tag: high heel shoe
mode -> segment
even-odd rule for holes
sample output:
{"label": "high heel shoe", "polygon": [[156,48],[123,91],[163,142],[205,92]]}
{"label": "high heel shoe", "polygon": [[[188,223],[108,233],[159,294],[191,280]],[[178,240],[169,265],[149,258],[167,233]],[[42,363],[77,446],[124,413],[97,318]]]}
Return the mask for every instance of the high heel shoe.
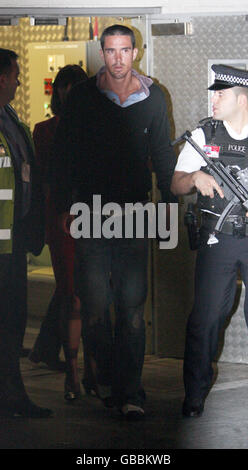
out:
{"label": "high heel shoe", "polygon": [[74,384],[73,385],[66,379],[65,378],[64,391],[64,397],[66,401],[73,401],[78,400],[81,396],[80,384]]}

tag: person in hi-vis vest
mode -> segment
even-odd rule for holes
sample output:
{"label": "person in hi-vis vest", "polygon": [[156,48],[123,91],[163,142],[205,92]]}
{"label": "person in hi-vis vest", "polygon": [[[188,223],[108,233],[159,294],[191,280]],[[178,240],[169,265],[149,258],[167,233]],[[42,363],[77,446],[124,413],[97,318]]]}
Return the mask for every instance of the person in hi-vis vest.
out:
{"label": "person in hi-vis vest", "polygon": [[14,99],[16,90],[20,83],[18,78],[19,74],[18,57],[15,52],[5,49],[0,49],[0,416],[19,416],[31,418],[39,418],[51,416],[51,410],[37,406],[28,396],[24,386],[20,370],[20,356],[26,324],[27,310],[27,269],[26,252],[32,252],[35,256],[40,253],[44,244],[44,212],[41,188],[38,173],[35,167],[32,140],[28,127],[19,120],[17,115],[9,103]]}

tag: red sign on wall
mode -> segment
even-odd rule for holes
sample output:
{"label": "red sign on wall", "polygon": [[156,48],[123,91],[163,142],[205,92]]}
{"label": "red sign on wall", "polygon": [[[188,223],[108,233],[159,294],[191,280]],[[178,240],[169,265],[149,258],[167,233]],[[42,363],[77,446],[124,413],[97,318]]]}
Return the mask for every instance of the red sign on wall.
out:
{"label": "red sign on wall", "polygon": [[52,85],[53,79],[51,78],[45,78],[44,81],[44,91],[45,95],[52,95],[53,88]]}

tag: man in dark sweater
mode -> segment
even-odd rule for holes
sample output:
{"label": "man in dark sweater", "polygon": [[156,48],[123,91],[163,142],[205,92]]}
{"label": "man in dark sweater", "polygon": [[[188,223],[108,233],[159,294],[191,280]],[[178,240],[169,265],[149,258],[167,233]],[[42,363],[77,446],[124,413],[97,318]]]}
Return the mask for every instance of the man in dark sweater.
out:
{"label": "man in dark sweater", "polygon": [[[177,202],[170,190],[170,183],[176,161],[170,142],[167,112],[163,93],[150,78],[140,75],[132,69],[132,64],[137,56],[133,31],[123,25],[114,25],[104,31],[101,38],[102,56],[105,63],[96,76],[76,86],[71,90],[63,117],[59,124],[55,140],[55,151],[60,157],[60,166],[53,169],[53,193],[56,204],[66,227],[72,203],[80,202],[87,204],[91,212],[92,220],[97,215],[93,202],[95,196],[101,197],[101,204],[117,203],[122,211],[126,203],[147,203],[152,184],[152,177],[149,162],[151,158],[163,202]],[[145,345],[145,328],[143,316],[147,290],[147,264],[148,236],[129,238],[122,236],[105,237],[103,233],[100,237],[93,229],[89,238],[77,238],[76,243],[76,270],[75,275],[78,294],[81,300],[84,334],[88,337],[96,363],[97,394],[108,404],[110,395],[123,415],[130,419],[143,417],[145,395],[141,382]],[[113,336],[108,308],[113,301],[115,308],[115,323]],[[102,223],[106,220],[106,216],[102,216]]]}

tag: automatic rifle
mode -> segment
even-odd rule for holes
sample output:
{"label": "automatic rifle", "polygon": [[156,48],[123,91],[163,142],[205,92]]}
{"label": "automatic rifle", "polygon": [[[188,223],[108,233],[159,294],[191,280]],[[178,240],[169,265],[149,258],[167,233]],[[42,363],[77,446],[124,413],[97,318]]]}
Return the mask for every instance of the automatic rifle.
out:
{"label": "automatic rifle", "polygon": [[191,145],[202,157],[207,164],[206,168],[210,174],[214,177],[216,181],[222,189],[225,197],[227,199],[228,203],[223,211],[220,215],[212,233],[210,235],[208,243],[209,245],[219,242],[215,235],[221,231],[224,223],[234,206],[241,203],[248,213],[248,168],[241,170],[231,166],[226,166],[220,161],[213,162],[191,137],[192,134],[187,130],[183,135],[172,142],[173,146],[184,140],[188,141]]}

